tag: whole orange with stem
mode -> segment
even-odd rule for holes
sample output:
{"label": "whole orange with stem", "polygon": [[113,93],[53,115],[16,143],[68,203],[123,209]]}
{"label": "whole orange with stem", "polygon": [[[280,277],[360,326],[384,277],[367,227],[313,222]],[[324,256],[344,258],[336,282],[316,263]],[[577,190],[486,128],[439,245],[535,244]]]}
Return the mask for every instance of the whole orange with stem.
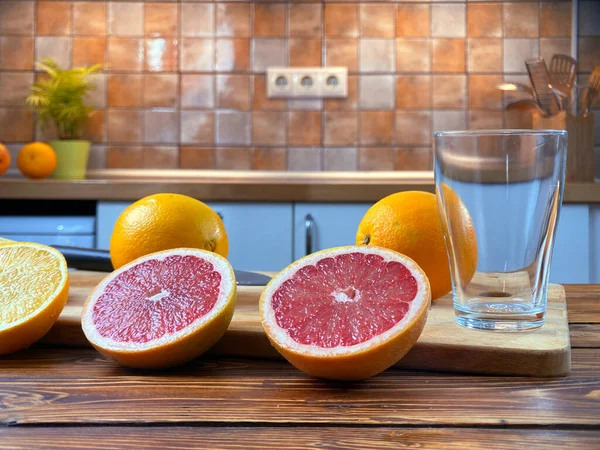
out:
{"label": "whole orange with stem", "polygon": [[4,174],[7,171],[10,166],[11,161],[11,157],[9,152],[7,148],[2,144],[0,142],[0,175]]}
{"label": "whole orange with stem", "polygon": [[40,142],[33,142],[22,147],[17,156],[17,165],[20,171],[26,176],[33,179],[38,179],[47,177],[55,170],[57,163],[56,153],[50,145]]}
{"label": "whole orange with stem", "polygon": [[[356,239],[357,245],[373,245],[395,250],[413,259],[424,271],[430,281],[432,299],[437,299],[450,292],[452,288],[449,263],[435,194],[418,191],[406,191],[387,196],[372,206],[364,216],[357,230]],[[446,194],[446,198],[460,206],[452,209],[461,213],[452,218],[453,229],[460,229],[460,259],[462,280],[470,280],[475,272],[477,264],[477,241],[472,220],[464,204],[456,194],[450,195]]]}
{"label": "whole orange with stem", "polygon": [[227,258],[229,246],[228,239],[224,225],[218,214],[206,204],[198,200],[184,195],[167,193],[161,193],[146,197],[130,205],[117,219],[110,241],[110,255],[113,266],[116,269],[138,258],[155,252],[185,247],[207,250]]}

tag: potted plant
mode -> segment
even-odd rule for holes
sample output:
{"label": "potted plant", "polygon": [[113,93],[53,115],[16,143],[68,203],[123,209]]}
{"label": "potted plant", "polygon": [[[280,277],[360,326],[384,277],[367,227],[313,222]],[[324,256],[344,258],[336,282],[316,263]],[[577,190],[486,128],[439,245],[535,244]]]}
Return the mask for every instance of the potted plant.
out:
{"label": "potted plant", "polygon": [[85,176],[90,147],[90,141],[81,140],[81,136],[85,122],[92,112],[92,108],[84,104],[84,96],[96,87],[87,79],[89,75],[99,70],[102,66],[82,67],[63,70],[53,59],[45,58],[35,65],[46,73],[48,77],[32,85],[30,94],[26,100],[27,104],[31,105],[38,114],[43,126],[47,126],[49,122],[53,122],[56,128],[59,140],[49,141],[57,156],[57,166],[53,174],[53,178],[64,179],[83,179]]}

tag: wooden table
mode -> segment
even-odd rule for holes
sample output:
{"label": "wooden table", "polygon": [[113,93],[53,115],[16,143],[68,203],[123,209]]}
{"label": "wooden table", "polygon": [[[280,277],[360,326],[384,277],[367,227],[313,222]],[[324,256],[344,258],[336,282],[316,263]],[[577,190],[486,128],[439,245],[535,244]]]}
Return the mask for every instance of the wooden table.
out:
{"label": "wooden table", "polygon": [[442,449],[487,448],[555,448],[600,449],[600,286],[567,286],[572,345],[572,372],[568,377],[552,379],[476,376],[391,370],[364,382],[351,384],[326,382],[304,375],[285,362],[205,358],[178,369],[162,373],[143,373],[121,368],[93,351],[38,347],[0,359],[0,449],[76,449],[174,449],[187,448],[232,449],[272,448],[280,450],[308,448],[333,449],[437,448]]}

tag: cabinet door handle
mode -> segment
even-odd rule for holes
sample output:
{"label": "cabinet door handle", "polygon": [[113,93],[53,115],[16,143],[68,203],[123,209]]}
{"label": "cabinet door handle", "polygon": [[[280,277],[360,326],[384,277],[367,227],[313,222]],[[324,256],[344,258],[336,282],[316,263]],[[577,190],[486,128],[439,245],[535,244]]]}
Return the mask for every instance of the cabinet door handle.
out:
{"label": "cabinet door handle", "polygon": [[308,255],[313,253],[313,248],[314,226],[314,221],[313,217],[308,213],[305,218],[305,254]]}
{"label": "cabinet door handle", "polygon": [[217,215],[222,219],[220,220],[224,220],[224,217],[222,213],[221,212],[217,212]]}

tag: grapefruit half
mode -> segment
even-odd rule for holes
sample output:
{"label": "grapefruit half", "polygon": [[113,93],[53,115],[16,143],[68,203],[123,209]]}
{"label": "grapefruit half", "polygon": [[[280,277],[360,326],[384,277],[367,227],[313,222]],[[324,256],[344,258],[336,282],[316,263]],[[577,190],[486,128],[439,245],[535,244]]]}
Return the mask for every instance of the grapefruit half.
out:
{"label": "grapefruit half", "polygon": [[106,277],[93,291],[84,305],[82,313],[82,328],[89,342],[101,353],[128,367],[156,369],[171,367],[192,360],[207,350],[223,336],[233,316],[236,294],[236,282],[232,267],[223,256],[204,250],[181,248],[154,253],[137,259],[123,266]]}
{"label": "grapefruit half", "polygon": [[379,247],[349,246],[320,251],[300,259],[286,268],[271,280],[261,295],[260,310],[263,327],[272,345],[295,367],[316,377],[341,380],[359,380],[375,375],[399,361],[415,343],[423,330],[431,302],[431,290],[425,273],[413,260],[399,253]]}

